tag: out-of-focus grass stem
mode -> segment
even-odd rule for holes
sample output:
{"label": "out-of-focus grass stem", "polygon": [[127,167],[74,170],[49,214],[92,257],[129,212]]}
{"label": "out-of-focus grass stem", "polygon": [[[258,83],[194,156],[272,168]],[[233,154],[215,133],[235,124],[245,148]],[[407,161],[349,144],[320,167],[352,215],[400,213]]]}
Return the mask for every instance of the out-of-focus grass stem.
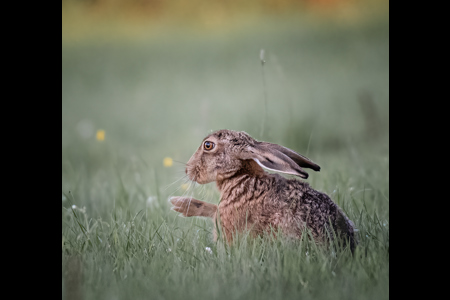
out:
{"label": "out-of-focus grass stem", "polygon": [[260,136],[262,138],[264,133],[265,125],[267,118],[267,93],[265,76],[264,69],[264,64],[267,62],[264,60],[264,56],[265,52],[264,49],[261,49],[260,54],[260,58],[262,69],[261,67],[262,72],[262,76],[264,93],[264,116],[262,122]]}

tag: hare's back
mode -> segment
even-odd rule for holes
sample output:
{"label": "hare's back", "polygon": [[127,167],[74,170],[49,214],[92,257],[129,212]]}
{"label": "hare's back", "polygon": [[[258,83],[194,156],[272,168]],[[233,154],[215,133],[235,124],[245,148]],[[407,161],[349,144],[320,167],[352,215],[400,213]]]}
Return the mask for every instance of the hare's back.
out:
{"label": "hare's back", "polygon": [[289,213],[293,215],[294,221],[298,224],[305,225],[316,234],[321,234],[326,226],[327,228],[330,223],[335,224],[340,210],[327,194],[321,192],[313,189],[308,183],[294,179],[279,180],[279,200],[286,204],[289,209]]}

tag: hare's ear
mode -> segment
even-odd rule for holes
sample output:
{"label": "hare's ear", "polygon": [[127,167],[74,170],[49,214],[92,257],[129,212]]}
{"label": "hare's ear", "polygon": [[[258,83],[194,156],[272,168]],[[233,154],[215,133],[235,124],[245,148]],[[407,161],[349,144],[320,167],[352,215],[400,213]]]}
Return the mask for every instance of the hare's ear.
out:
{"label": "hare's ear", "polygon": [[255,146],[249,148],[245,159],[252,159],[258,163],[262,167],[274,171],[299,176],[305,179],[309,176],[300,166],[311,168],[318,171],[320,167],[312,162],[308,159],[287,148],[275,144],[262,142],[257,142]]}
{"label": "hare's ear", "polygon": [[267,147],[271,147],[281,152],[286,155],[290,158],[301,167],[313,169],[315,171],[320,171],[320,166],[316,164],[306,157],[288,148],[279,145],[266,142],[261,142],[261,144],[263,144]]}

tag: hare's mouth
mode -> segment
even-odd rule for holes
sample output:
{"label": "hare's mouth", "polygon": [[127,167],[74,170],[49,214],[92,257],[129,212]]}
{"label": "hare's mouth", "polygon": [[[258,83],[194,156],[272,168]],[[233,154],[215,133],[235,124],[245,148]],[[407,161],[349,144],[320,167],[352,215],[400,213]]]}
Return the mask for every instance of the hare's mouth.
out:
{"label": "hare's mouth", "polygon": [[188,165],[185,170],[186,173],[189,179],[193,181],[196,181],[197,177],[198,179],[197,173],[199,173],[195,171],[197,171],[196,168],[190,168]]}

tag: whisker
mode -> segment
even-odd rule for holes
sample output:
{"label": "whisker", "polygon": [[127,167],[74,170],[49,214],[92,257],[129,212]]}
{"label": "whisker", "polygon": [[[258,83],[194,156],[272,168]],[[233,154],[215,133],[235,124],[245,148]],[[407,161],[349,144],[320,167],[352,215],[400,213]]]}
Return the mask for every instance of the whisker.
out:
{"label": "whisker", "polygon": [[[184,191],[180,197],[186,198],[187,194],[189,191],[191,184],[192,184],[188,178],[188,180],[189,184],[187,188]],[[178,189],[169,195],[170,196],[171,196],[183,186],[181,184],[179,188],[176,188]]]}
{"label": "whisker", "polygon": [[[189,201],[188,207],[186,213],[187,214],[188,214],[190,206],[191,203],[193,198],[194,191],[193,189],[191,196],[187,197],[190,198]],[[195,186],[197,185],[197,182],[195,181],[195,177],[194,180],[192,180],[187,190],[188,192],[189,190],[192,185],[193,182],[195,184],[192,186]]]}
{"label": "whisker", "polygon": [[178,188],[173,191],[173,192],[169,194],[169,198],[170,198],[183,187],[181,186],[178,187]]}
{"label": "whisker", "polygon": [[183,178],[187,177],[187,175],[186,175],[182,176],[182,177],[167,185],[163,187],[163,191],[165,191],[171,186],[179,181],[185,179]]}
{"label": "whisker", "polygon": [[206,185],[204,185],[201,187],[200,194],[200,199],[202,199],[202,200],[206,198],[205,195],[206,197],[207,188],[206,190]]}
{"label": "whisker", "polygon": [[197,186],[196,178],[194,177],[193,181],[186,175],[184,175],[184,176],[180,178],[166,187],[166,189],[174,184],[179,181],[187,179],[187,181],[181,185],[171,193],[169,194],[169,198],[173,196],[173,194],[174,194],[182,188],[184,184],[188,183],[188,185],[180,197],[180,201],[183,198],[188,198],[189,200],[188,206],[186,211],[186,215],[188,214],[192,200],[194,195],[195,189],[192,188],[196,186]]}
{"label": "whisker", "polygon": [[[183,185],[186,184],[188,183],[186,182],[190,182],[189,178],[185,183],[183,183],[177,188],[176,189],[176,190],[169,194],[169,198],[171,197],[178,191],[182,188],[183,188]],[[181,197],[185,197],[184,196],[186,193],[189,187],[189,186],[183,191],[183,195],[182,193]],[[187,178],[183,178],[181,179],[185,179]]]}

